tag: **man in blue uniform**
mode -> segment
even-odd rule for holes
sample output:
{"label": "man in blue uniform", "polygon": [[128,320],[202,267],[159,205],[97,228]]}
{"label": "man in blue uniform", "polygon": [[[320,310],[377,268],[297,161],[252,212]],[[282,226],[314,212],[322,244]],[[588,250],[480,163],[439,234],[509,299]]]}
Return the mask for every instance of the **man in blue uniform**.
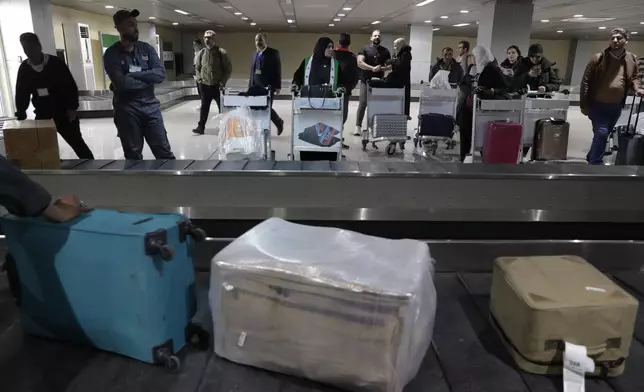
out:
{"label": "man in blue uniform", "polygon": [[153,85],[162,83],[165,78],[165,70],[154,48],[147,43],[138,41],[139,35],[136,18],[139,14],[138,10],[120,10],[113,15],[114,24],[120,35],[120,41],[114,44],[106,50],[103,57],[105,70],[111,82],[110,88],[114,94],[113,104],[114,110],[114,120],[126,159],[141,160],[144,140],[147,142],[156,159],[175,159],[168,141],[160,107],[160,101],[156,98]]}

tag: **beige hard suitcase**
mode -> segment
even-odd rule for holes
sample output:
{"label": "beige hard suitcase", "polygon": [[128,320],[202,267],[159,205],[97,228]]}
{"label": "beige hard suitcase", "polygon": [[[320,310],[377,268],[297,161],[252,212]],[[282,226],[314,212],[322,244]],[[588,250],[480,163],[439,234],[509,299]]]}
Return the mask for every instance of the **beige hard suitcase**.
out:
{"label": "beige hard suitcase", "polygon": [[587,347],[589,357],[595,360],[596,368],[594,375],[617,376],[623,372],[631,343],[638,306],[638,301],[582,258],[575,256],[536,256],[532,257],[503,257],[495,260],[490,303],[492,322],[518,366],[527,372],[541,374],[561,374],[564,341]]}

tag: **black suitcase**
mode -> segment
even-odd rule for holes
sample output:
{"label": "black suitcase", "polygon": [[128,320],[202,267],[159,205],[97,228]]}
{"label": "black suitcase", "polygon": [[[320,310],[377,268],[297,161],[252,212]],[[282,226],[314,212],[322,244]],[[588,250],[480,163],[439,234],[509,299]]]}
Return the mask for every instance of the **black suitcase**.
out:
{"label": "black suitcase", "polygon": [[636,96],[634,96],[628,120],[628,124],[625,126],[620,126],[615,129],[618,135],[618,147],[617,156],[615,162],[616,165],[635,165],[639,166],[644,165],[644,135],[636,134],[639,118],[639,114],[642,108],[642,100],[641,96],[634,124],[631,124],[631,120],[635,109]]}

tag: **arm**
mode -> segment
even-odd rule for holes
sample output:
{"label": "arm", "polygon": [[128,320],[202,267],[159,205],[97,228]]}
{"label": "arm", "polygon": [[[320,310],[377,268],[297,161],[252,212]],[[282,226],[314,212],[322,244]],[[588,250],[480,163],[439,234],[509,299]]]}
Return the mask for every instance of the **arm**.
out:
{"label": "arm", "polygon": [[389,64],[386,62],[392,59],[390,52],[387,49],[384,56],[384,61],[383,63],[382,70],[387,71],[391,71],[393,68],[393,64],[390,62]]}
{"label": "arm", "polygon": [[590,83],[594,78],[596,68],[596,64],[597,60],[594,56],[589,62],[583,74],[580,86],[580,108],[583,114],[587,110],[588,104],[588,95],[590,87]]}
{"label": "arm", "polygon": [[357,58],[357,64],[360,69],[373,72],[374,67],[371,66],[365,63],[365,56],[362,50],[358,55]]}
{"label": "arm", "polygon": [[127,74],[131,77],[140,81],[150,84],[159,84],[163,82],[165,78],[166,74],[164,66],[153,47],[147,44],[146,50],[148,57],[148,70]]}
{"label": "arm", "polygon": [[222,75],[220,83],[223,86],[225,86],[230,78],[232,73],[232,63],[228,54],[225,50],[220,48],[221,59],[222,63]]}
{"label": "arm", "polygon": [[559,80],[553,68],[549,68],[547,72],[548,72],[548,82],[543,86],[545,87],[547,92],[555,92],[559,91],[560,85]]}
{"label": "arm", "polygon": [[8,210],[12,214],[20,216],[37,216],[47,209],[51,201],[51,195],[41,186],[35,182],[13,165],[2,156],[0,156],[0,204]]}
{"label": "arm", "polygon": [[60,68],[61,80],[60,82],[64,92],[65,108],[72,111],[78,110],[79,106],[79,94],[78,87],[68,67],[63,61],[56,58],[57,63]]}
{"label": "arm", "polygon": [[638,60],[637,56],[633,55],[634,59],[634,63],[636,68],[632,78],[632,84],[633,90],[636,94],[638,93],[641,95],[644,91],[642,91],[641,79],[643,76],[640,72],[640,62],[643,60]]}
{"label": "arm", "polygon": [[197,54],[196,57],[195,72],[195,76],[197,83],[201,83],[203,79],[201,75],[202,65],[202,60],[203,54],[205,49],[201,49]]}
{"label": "arm", "polygon": [[350,89],[351,90],[355,89],[359,81],[359,69],[357,65],[357,60],[354,55],[353,57],[352,55],[352,60],[348,65],[348,72],[350,75],[349,82],[348,80],[348,85]]}
{"label": "arm", "polygon": [[17,76],[16,91],[15,101],[17,110],[16,115],[20,121],[26,118],[26,112],[29,106],[29,102],[31,97],[31,92],[27,81],[24,73],[26,72],[25,64],[23,63],[19,68]]}
{"label": "arm", "polygon": [[276,66],[275,84],[271,87],[276,90],[280,90],[281,89],[282,79],[282,70],[281,59],[280,54],[278,50],[275,50],[275,68]]}
{"label": "arm", "polygon": [[135,79],[130,74],[125,74],[122,68],[121,69],[120,59],[117,52],[108,49],[103,56],[105,70],[113,86],[117,92],[122,91],[132,91],[143,90],[149,88],[151,84]]}
{"label": "arm", "polygon": [[295,72],[293,76],[292,84],[300,87],[304,85],[305,67],[305,60],[302,60],[301,64]]}

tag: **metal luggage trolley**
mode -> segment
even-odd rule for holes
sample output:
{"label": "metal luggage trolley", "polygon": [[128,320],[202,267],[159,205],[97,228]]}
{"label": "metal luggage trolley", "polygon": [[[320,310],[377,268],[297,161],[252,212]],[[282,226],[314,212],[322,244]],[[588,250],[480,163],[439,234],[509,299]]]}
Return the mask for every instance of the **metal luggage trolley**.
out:
{"label": "metal luggage trolley", "polygon": [[421,146],[426,142],[430,143],[429,149],[434,156],[440,141],[446,141],[448,150],[454,148],[456,143],[453,139],[453,131],[451,138],[443,137],[420,135],[422,116],[426,114],[440,114],[456,118],[457,105],[458,101],[458,88],[453,88],[449,90],[445,89],[434,89],[427,85],[421,86],[421,93],[419,101],[419,105],[418,126],[413,140],[414,144],[414,148]]}
{"label": "metal luggage trolley", "polygon": [[363,151],[366,151],[367,144],[371,142],[373,148],[378,149],[376,143],[382,141],[388,141],[389,143],[386,149],[386,154],[389,156],[395,155],[397,143],[402,151],[404,150],[405,142],[411,138],[407,134],[407,116],[404,112],[405,104],[405,88],[390,88],[374,87],[368,86],[367,109],[367,129],[362,131],[362,141]]}
{"label": "metal luggage trolley", "polygon": [[[486,131],[490,122],[500,122],[504,121],[522,124],[525,110],[526,101],[525,96],[520,99],[502,100],[480,100],[476,94],[473,98],[474,106],[472,113],[473,118],[472,123],[472,142],[470,151],[470,155],[473,159],[475,152],[483,149]],[[517,151],[517,159],[519,159],[521,151]]]}
{"label": "metal luggage trolley", "polygon": [[345,96],[343,89],[338,89],[334,97],[314,97],[298,96],[298,91],[293,91],[292,98],[292,127],[290,159],[295,160],[295,152],[328,152],[337,153],[337,161],[342,160],[342,142],[344,125],[343,118],[343,102]]}
{"label": "metal luggage trolley", "polygon": [[263,109],[251,109],[252,116],[257,124],[257,128],[263,130],[264,146],[264,150],[261,155],[262,159],[267,160],[274,160],[275,154],[271,146],[271,106],[270,87],[267,87],[268,95],[250,96],[239,95],[240,91],[231,89],[221,88],[221,114],[226,113],[241,107],[260,107]]}
{"label": "metal luggage trolley", "polygon": [[[539,120],[551,118],[567,120],[568,112],[570,105],[570,101],[567,95],[558,93],[538,93],[530,91],[525,99],[525,107],[522,124],[523,126],[523,137],[522,142],[524,148],[533,146],[537,124]],[[533,94],[538,94],[538,98],[529,97]]]}

